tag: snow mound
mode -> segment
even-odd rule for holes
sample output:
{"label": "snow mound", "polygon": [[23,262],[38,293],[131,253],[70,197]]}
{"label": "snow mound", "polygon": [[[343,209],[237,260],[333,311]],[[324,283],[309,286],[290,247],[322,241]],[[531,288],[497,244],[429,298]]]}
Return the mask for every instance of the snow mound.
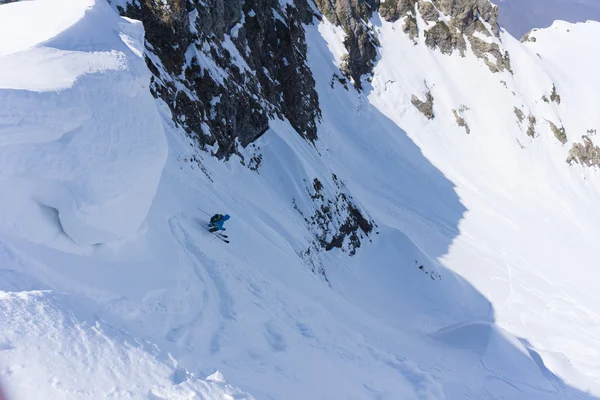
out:
{"label": "snow mound", "polygon": [[167,155],[167,147],[160,117],[148,88],[149,75],[143,60],[143,28],[141,23],[118,17],[105,2],[72,2],[52,0],[35,7],[36,12],[29,14],[32,5],[27,2],[12,4],[1,12],[0,21],[3,30],[12,28],[3,24],[5,20],[55,21],[37,24],[18,44],[7,40],[0,45],[0,135],[0,191],[4,194],[0,199],[0,233],[8,233],[41,243],[65,241],[63,230],[76,244],[87,245],[101,243],[130,235],[140,228],[152,203]]}
{"label": "snow mound", "polygon": [[488,371],[494,371],[505,375],[510,374],[507,378],[514,382],[541,381],[540,372],[535,363],[524,346],[515,337],[496,325],[488,322],[469,322],[471,323],[458,324],[438,330],[432,336],[455,348],[466,349],[477,354]]}
{"label": "snow mound", "polygon": [[[0,324],[14,328],[0,332],[0,348],[3,364],[12,366],[2,371],[18,382],[11,387],[11,392],[19,394],[19,398],[63,399],[67,398],[94,399],[110,397],[117,398],[180,399],[198,398],[207,399],[252,399],[252,397],[229,385],[219,373],[217,380],[214,376],[203,379],[198,378],[184,369],[177,368],[177,362],[153,344],[137,341],[127,333],[95,318],[91,313],[85,311],[85,301],[65,295],[46,290],[14,293],[0,291]],[[47,354],[59,354],[63,357],[38,357],[39,348],[44,348]],[[37,337],[36,345],[32,346],[28,338]],[[77,373],[59,373],[58,371],[77,371]]]}

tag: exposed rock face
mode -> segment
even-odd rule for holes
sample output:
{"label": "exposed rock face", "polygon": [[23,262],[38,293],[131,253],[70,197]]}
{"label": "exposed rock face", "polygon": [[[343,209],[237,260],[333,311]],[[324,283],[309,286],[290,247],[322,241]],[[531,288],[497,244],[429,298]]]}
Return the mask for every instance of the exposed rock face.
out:
{"label": "exposed rock face", "polygon": [[147,51],[147,64],[154,75],[151,88],[155,96],[162,98],[170,107],[175,122],[182,127],[202,145],[218,145],[216,156],[225,157],[236,152],[236,142],[245,147],[267,130],[269,117],[275,116],[286,117],[299,134],[311,141],[317,139],[316,122],[320,116],[317,93],[314,88],[314,81],[306,62],[306,46],[302,22],[310,22],[313,16],[306,3],[298,0],[296,8],[288,5],[284,8],[275,0],[209,0],[208,4],[199,0],[188,1],[174,0],[168,5],[150,0],[131,3],[122,13],[143,21],[146,29]]}
{"label": "exposed rock face", "polygon": [[495,37],[499,37],[498,16],[499,11],[498,7],[494,5],[487,0],[433,0],[433,2],[441,12],[451,17],[451,24],[461,32],[470,36],[476,31],[481,31],[481,24],[479,17],[491,26],[492,32]]}
{"label": "exposed rock face", "polygon": [[415,12],[415,5],[417,2],[417,0],[389,0],[381,2],[379,9],[380,14],[385,20],[390,22],[394,22],[408,14],[412,15],[414,18]]}
{"label": "exposed rock face", "polygon": [[533,29],[525,34],[520,40],[521,43],[530,42],[535,42],[538,40],[532,35],[536,30],[537,29]]}
{"label": "exposed rock face", "polygon": [[466,43],[461,33],[456,29],[447,25],[444,21],[438,21],[434,26],[425,32],[425,43],[432,48],[437,48],[444,54],[452,54],[455,49],[459,50],[460,54],[464,56],[466,49]]}
{"label": "exposed rock face", "polygon": [[537,121],[536,117],[532,114],[531,113],[528,117],[529,126],[528,124],[528,126],[527,135],[533,138],[535,137],[536,133],[535,127],[537,123]]}
{"label": "exposed rock face", "polygon": [[[475,36],[469,38],[473,52],[478,57],[482,59],[492,72],[500,72],[506,70],[512,73],[510,59],[508,51],[505,51],[503,55],[497,43],[493,43],[487,42]],[[491,55],[492,60],[489,59]]]}
{"label": "exposed rock face", "polygon": [[[170,106],[175,123],[182,127],[204,147],[211,146],[218,157],[226,157],[237,152],[237,145],[246,146],[262,135],[268,128],[269,118],[286,117],[301,136],[310,141],[317,139],[317,123],[320,117],[319,103],[312,76],[306,62],[306,45],[303,24],[310,23],[317,17],[307,0],[296,0],[293,4],[270,0],[173,0],[166,2],[151,0],[139,0],[129,4],[122,14],[144,21],[148,50],[147,63],[153,73],[152,92]],[[324,16],[345,30],[346,36],[344,44],[348,52],[341,69],[357,88],[361,89],[361,77],[371,74],[377,54],[378,43],[368,21],[377,9],[384,19],[394,21],[404,17],[403,30],[416,44],[419,33],[417,13],[433,26],[423,28],[427,45],[448,55],[456,51],[465,56],[468,40],[476,56],[481,58],[493,72],[511,70],[509,58],[492,39],[499,36],[497,23],[498,9],[487,0],[389,0],[380,4],[379,0],[316,0],[316,4]],[[417,106],[429,117],[433,115],[428,100]],[[442,14],[450,18],[448,23],[442,20]],[[487,36],[491,41],[482,40]]]}
{"label": "exposed rock face", "polygon": [[517,117],[517,119],[519,124],[522,123],[525,118],[525,116],[521,109],[514,107],[514,112]]}
{"label": "exposed rock face", "polygon": [[[278,0],[132,0],[126,8],[119,10],[121,14],[143,21],[146,32],[146,62],[152,74],[151,92],[169,106],[175,123],[182,128],[204,149],[221,158],[242,153],[239,149],[252,143],[268,129],[270,118],[286,118],[300,135],[312,143],[317,139],[317,125],[320,118],[319,102],[313,77],[306,60],[307,48],[303,24],[309,24],[323,16],[344,29],[346,36],[344,42],[348,54],[343,61],[342,71],[346,77],[332,77],[332,85],[338,82],[346,88],[349,80],[360,90],[362,79],[372,73],[379,45],[369,20],[377,10],[388,21],[402,20],[403,31],[416,43],[422,29],[427,45],[446,54],[458,53],[466,55],[468,40],[474,53],[485,61],[492,71],[511,70],[508,55],[502,54],[498,45],[497,8],[485,0],[388,0],[380,4],[380,0],[315,0],[318,12],[309,0],[282,2]],[[315,236],[314,250],[342,248],[352,255],[375,225],[362,215],[348,191],[334,178],[336,190],[329,198],[319,196],[316,187],[313,201],[319,202],[316,214],[305,217]],[[412,96],[412,104],[429,119],[434,119],[433,96],[428,88],[424,100]],[[246,161],[249,168],[257,171],[261,163],[260,153],[253,153],[253,157]],[[470,132],[461,110],[455,113],[457,123]],[[428,23],[420,28],[418,15]]]}
{"label": "exposed rock face", "polygon": [[556,104],[560,105],[561,101],[561,97],[560,96],[557,92],[556,87],[554,84],[552,90],[550,97],[550,100],[556,103]]}
{"label": "exposed rock face", "polygon": [[570,164],[574,162],[584,165],[588,167],[600,167],[600,147],[594,145],[592,141],[589,136],[585,135],[582,138],[583,144],[575,143],[572,148],[569,152],[569,155],[566,161]]}
{"label": "exposed rock face", "polygon": [[416,95],[412,95],[411,101],[414,106],[424,115],[431,120],[435,118],[433,111],[433,103],[434,99],[432,94],[428,88],[426,95],[426,101],[421,101]]}
{"label": "exposed rock face", "polygon": [[416,46],[417,43],[417,38],[419,33],[418,28],[417,22],[415,17],[411,15],[408,15],[405,19],[403,23],[403,32],[407,34],[412,41],[413,41]]}
{"label": "exposed rock face", "polygon": [[418,6],[419,12],[422,18],[426,21],[437,21],[439,18],[439,12],[436,7],[432,3],[424,1],[419,1]]}
{"label": "exposed rock face", "polygon": [[296,208],[304,218],[314,232],[319,245],[327,251],[337,247],[353,256],[363,240],[373,230],[374,224],[362,215],[351,196],[346,193],[342,184],[334,174],[331,179],[335,187],[335,195],[328,195],[324,189],[323,183],[316,178],[312,182],[312,188],[308,189],[315,206],[313,215],[306,216]]}
{"label": "exposed rock face", "polygon": [[[397,0],[393,2],[387,1],[380,5],[381,16],[390,22],[405,17],[403,29],[415,43],[419,30],[416,17],[416,10],[427,23],[435,23],[430,28],[424,27],[425,41],[430,48],[438,49],[444,54],[450,55],[456,50],[461,56],[465,56],[467,47],[466,42],[469,41],[474,54],[485,62],[492,72],[512,71],[508,52],[502,52],[497,42],[499,40],[498,9],[487,0],[433,0],[431,1]],[[441,15],[449,17],[449,21],[441,17]],[[481,36],[491,38],[484,41]]]}
{"label": "exposed rock face", "polygon": [[452,111],[455,117],[456,121],[459,126],[464,127],[467,134],[470,134],[471,130],[466,121],[462,115],[467,111],[470,109],[462,104],[459,110],[453,109]]}
{"label": "exposed rock face", "polygon": [[555,137],[564,145],[567,141],[567,137],[566,133],[565,128],[561,126],[562,127],[558,128],[557,125],[550,121],[547,121]]}
{"label": "exposed rock face", "polygon": [[356,88],[361,88],[361,77],[366,74],[370,74],[374,66],[374,61],[377,55],[377,50],[378,42],[372,30],[362,21],[368,21],[372,14],[379,4],[378,0],[315,0],[317,5],[326,18],[338,26],[343,27],[346,34],[344,44],[348,52],[346,57],[343,62],[342,71],[351,78]]}

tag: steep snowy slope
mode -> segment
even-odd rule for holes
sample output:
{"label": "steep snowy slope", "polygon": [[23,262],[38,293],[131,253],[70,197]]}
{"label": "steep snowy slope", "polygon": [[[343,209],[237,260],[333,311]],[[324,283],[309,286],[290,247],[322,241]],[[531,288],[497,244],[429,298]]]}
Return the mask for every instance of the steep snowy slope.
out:
{"label": "steep snowy slope", "polygon": [[[247,147],[237,146],[228,161],[212,158],[164,101],[151,98],[149,85],[171,87],[194,96],[181,75],[168,81],[158,49],[146,44],[154,76],[143,66],[142,24],[118,17],[104,1],[45,0],[0,6],[0,29],[27,39],[0,45],[0,155],[0,185],[0,378],[11,398],[288,399],[592,399],[600,397],[598,349],[598,302],[594,295],[599,171],[566,160],[573,145],[600,125],[594,94],[600,86],[591,66],[581,61],[597,48],[598,24],[560,25],[534,33],[535,41],[522,44],[508,35],[480,38],[510,52],[510,71],[491,72],[496,52],[475,56],[471,38],[464,58],[429,48],[423,27],[433,26],[417,12],[418,34],[411,38],[400,20],[388,23],[375,14],[368,24],[380,47],[372,78],[364,75],[360,92],[344,77],[345,31],[324,18],[303,26],[307,58],[319,103],[318,140],[309,141],[288,121],[271,116],[268,130]],[[226,211],[233,217],[226,225],[231,244],[224,243],[204,229],[209,213]],[[34,31],[2,20],[39,20]],[[209,100],[216,115],[222,98]],[[215,67],[210,58],[203,58],[203,68]],[[50,12],[57,17],[49,24],[43,16]],[[210,149],[218,154],[223,137]]]}
{"label": "steep snowy slope", "polygon": [[[600,80],[592,70],[599,48],[594,38],[600,33],[600,23],[577,24],[555,23],[550,29],[534,33],[538,41],[523,46],[507,34],[501,37],[503,44],[509,51],[514,73],[491,75],[483,63],[474,59],[443,60],[440,54],[429,54],[400,36],[392,25],[383,23],[379,29],[382,46],[381,60],[375,69],[374,88],[369,100],[392,119],[408,130],[412,139],[424,150],[424,154],[457,185],[457,193],[467,210],[460,224],[460,234],[453,242],[442,263],[466,278],[493,303],[500,325],[550,354],[567,354],[572,363],[596,382],[591,387],[570,375],[566,381],[597,392],[599,366],[597,362],[598,326],[593,322],[599,313],[596,280],[597,241],[600,237],[597,205],[600,183],[597,170],[565,162],[572,144],[591,132],[592,138],[600,122],[595,95],[600,89]],[[431,89],[436,119],[427,122],[415,109],[404,109],[411,94],[419,91],[419,83],[425,80]],[[536,116],[534,137],[528,136],[529,128],[519,114]],[[549,355],[546,361],[556,373],[561,369],[554,355]],[[413,67],[398,67],[401,58],[420,61]],[[566,137],[563,144],[551,124],[563,126]],[[459,110],[471,133],[467,135],[453,110]],[[550,100],[553,86],[560,94],[560,99]]]}

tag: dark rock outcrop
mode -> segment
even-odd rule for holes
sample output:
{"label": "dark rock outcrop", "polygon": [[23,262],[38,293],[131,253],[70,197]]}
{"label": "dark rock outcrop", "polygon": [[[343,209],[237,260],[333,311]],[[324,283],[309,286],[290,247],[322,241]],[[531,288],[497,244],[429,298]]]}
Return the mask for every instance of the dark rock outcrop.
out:
{"label": "dark rock outcrop", "polygon": [[[476,56],[484,61],[492,72],[512,71],[508,52],[503,52],[497,42],[499,41],[498,8],[487,0],[431,0],[433,1],[397,0],[393,2],[385,1],[380,7],[380,12],[383,18],[389,21],[394,21],[405,17],[403,29],[415,43],[419,28],[416,17],[416,10],[425,22],[434,23],[432,27],[424,27],[425,42],[430,48],[438,49],[444,54],[450,55],[457,50],[462,57],[466,55],[467,41],[471,44],[471,48]],[[441,16],[443,15],[449,17],[449,21]],[[485,41],[481,36],[491,38]]]}
{"label": "dark rock outcrop", "polygon": [[498,15],[499,11],[498,7],[494,5],[488,0],[433,0],[433,2],[442,13],[451,17],[451,25],[457,28],[460,32],[470,36],[476,31],[482,31],[482,27],[480,18],[491,26],[492,32],[495,37],[499,37]]}
{"label": "dark rock outcrop", "polygon": [[554,102],[559,105],[560,105],[561,101],[561,98],[559,94],[557,92],[556,87],[553,83],[552,91],[550,96],[550,100]]}
{"label": "dark rock outcrop", "polygon": [[535,137],[536,133],[535,126],[536,128],[537,121],[536,117],[532,114],[531,113],[528,117],[528,121],[529,123],[527,133],[527,135],[533,138]]}
{"label": "dark rock outcrop", "polygon": [[394,22],[407,15],[415,16],[415,5],[417,2],[417,0],[387,0],[380,3],[379,10],[380,14],[385,20],[390,22]]}
{"label": "dark rock outcrop", "polygon": [[419,34],[417,22],[415,17],[411,15],[410,15],[406,17],[403,23],[403,32],[406,33],[416,46],[417,42],[417,38]]}
{"label": "dark rock outcrop", "polygon": [[[475,36],[469,38],[473,52],[478,57],[483,60],[492,72],[500,72],[506,70],[512,73],[510,59],[508,51],[502,53],[497,43],[491,43],[483,40]],[[494,61],[489,60],[491,55]]]}
{"label": "dark rock outcrop", "polygon": [[459,126],[464,127],[467,134],[470,134],[471,131],[469,126],[463,116],[464,113],[470,109],[462,104],[459,110],[453,109],[452,111],[455,117],[456,121]]}
{"label": "dark rock outcrop", "polygon": [[461,32],[455,28],[448,25],[443,21],[438,21],[433,27],[425,31],[425,43],[432,48],[437,48],[444,54],[451,55],[454,50],[458,50],[461,55],[465,56],[466,47],[466,43]]}
{"label": "dark rock outcrop", "polygon": [[418,9],[421,16],[425,21],[437,21],[439,18],[439,12],[436,7],[432,3],[424,1],[418,1]]}
{"label": "dark rock outcrop", "polygon": [[566,133],[565,128],[561,126],[560,128],[556,127],[558,126],[552,122],[547,120],[548,124],[549,124],[552,131],[557,140],[559,140],[564,145],[567,141],[567,137]]}
{"label": "dark rock outcrop", "polygon": [[586,135],[582,135],[582,143],[575,143],[569,152],[569,155],[566,161],[570,164],[574,162],[584,165],[588,167],[600,167],[600,147],[594,145],[590,137]]}
{"label": "dark rock outcrop", "polygon": [[521,109],[515,106],[514,108],[514,112],[517,118],[519,124],[521,124],[525,118],[525,116]]}
{"label": "dark rock outcrop", "polygon": [[[286,118],[298,133],[310,142],[316,140],[320,109],[314,81],[306,61],[306,45],[303,25],[323,16],[346,31],[344,44],[348,52],[340,69],[357,88],[361,90],[361,80],[372,73],[377,54],[378,43],[369,21],[374,12],[379,11],[384,20],[393,21],[403,18],[403,30],[416,44],[419,33],[417,13],[433,26],[423,27],[426,44],[448,55],[456,51],[465,56],[468,40],[475,55],[483,60],[493,72],[511,70],[508,54],[501,51],[497,41],[499,34],[497,22],[498,8],[486,0],[389,0],[382,3],[378,0],[315,0],[320,13],[306,0],[297,0],[292,3],[282,3],[277,0],[172,0],[167,3],[153,0],[139,0],[131,3],[120,13],[142,21],[146,29],[147,64],[153,74],[151,88],[154,95],[163,99],[172,111],[174,122],[183,128],[204,148],[212,148],[217,157],[227,157],[237,152],[237,146],[248,146],[268,129],[270,119],[275,117]],[[429,118],[433,118],[429,99],[424,102],[413,101]],[[442,14],[450,18],[448,23],[441,19]],[[489,37],[491,41],[483,40],[481,35]]]}
{"label": "dark rock outcrop", "polygon": [[372,71],[377,53],[378,42],[372,30],[365,22],[369,20],[379,5],[379,0],[315,0],[318,7],[325,17],[337,26],[343,27],[346,35],[344,42],[345,47],[348,53],[344,59],[341,68],[344,73],[347,77],[351,78],[354,85],[358,89],[362,88],[361,79],[362,75],[369,75]]}
{"label": "dark rock outcrop", "polygon": [[215,153],[219,157],[226,157],[236,152],[236,145],[247,146],[268,129],[269,117],[286,117],[298,133],[311,142],[317,138],[316,121],[321,117],[311,72],[306,63],[306,47],[303,23],[311,22],[313,15],[307,4],[300,0],[295,7],[288,5],[284,8],[277,0],[225,0],[193,1],[173,0],[167,5],[149,0],[130,3],[121,13],[143,21],[146,29],[147,63],[153,74],[151,89],[154,95],[163,99],[171,109],[175,123],[182,127],[203,146],[219,145]]}
{"label": "dark rock outcrop", "polygon": [[433,111],[433,106],[434,98],[430,90],[427,86],[427,84],[425,84],[427,88],[426,97],[425,101],[420,100],[416,95],[412,95],[411,99],[411,103],[426,117],[431,120],[435,118],[435,115]]}
{"label": "dark rock outcrop", "polygon": [[332,182],[335,188],[335,194],[328,194],[324,189],[323,183],[319,179],[315,178],[312,183],[312,187],[307,189],[314,204],[314,214],[305,216],[296,206],[297,211],[303,216],[306,222],[315,235],[318,245],[327,251],[338,248],[352,256],[361,245],[361,239],[366,239],[373,229],[374,223],[365,217],[356,205],[351,195],[347,193],[342,182],[340,182],[336,175],[332,175]]}

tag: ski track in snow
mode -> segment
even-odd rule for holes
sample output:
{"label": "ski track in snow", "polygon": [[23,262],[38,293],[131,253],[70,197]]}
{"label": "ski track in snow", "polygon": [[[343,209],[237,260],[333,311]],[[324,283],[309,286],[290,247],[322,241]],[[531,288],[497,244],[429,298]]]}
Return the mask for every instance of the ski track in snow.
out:
{"label": "ski track in snow", "polygon": [[[173,124],[167,108],[148,93],[149,72],[144,65],[141,24],[118,17],[104,1],[49,0],[0,5],[0,31],[19,40],[0,42],[0,110],[0,327],[0,377],[12,400],[23,398],[72,399],[122,398],[175,399],[524,399],[596,399],[600,397],[599,302],[594,290],[600,215],[594,206],[600,198],[599,172],[565,164],[566,151],[540,121],[538,138],[527,139],[514,117],[513,106],[565,125],[571,143],[592,126],[600,126],[596,99],[587,92],[600,93],[595,64],[580,62],[588,56],[570,43],[583,43],[593,50],[600,24],[558,24],[537,33],[536,43],[522,44],[504,33],[502,43],[511,53],[515,75],[493,75],[476,57],[443,56],[407,39],[400,22],[370,21],[382,46],[372,82],[365,81],[363,94],[330,83],[344,56],[343,31],[325,20],[306,27],[308,62],[314,74],[323,116],[316,146],[305,143],[286,121],[275,120],[257,143],[264,158],[257,174],[233,158],[227,162],[201,156],[201,166],[181,161],[198,152]],[[336,196],[332,173],[377,226],[352,258],[337,249],[309,256],[326,269],[328,284],[298,256],[309,247],[313,234],[293,205],[310,217],[317,207],[310,196],[310,183],[318,177],[328,198]],[[204,230],[207,217],[198,208],[229,213],[227,245]],[[410,105],[411,94],[424,94],[424,79],[431,85],[437,119],[428,122]],[[451,110],[467,103],[471,136],[456,126]],[[561,107],[539,103],[555,82],[564,99]],[[14,25],[25,14],[28,24]]]}
{"label": "ski track in snow", "polygon": [[[185,230],[177,221],[170,220],[169,222],[173,235],[180,244],[182,249],[184,249],[198,279],[205,284],[210,281],[214,294],[209,298],[216,298],[218,302],[218,308],[220,312],[220,317],[213,318],[219,320],[235,320],[236,318],[233,298],[229,293],[225,282],[221,277],[219,273],[219,267],[216,261],[211,259],[202,251]],[[212,335],[210,347],[210,351],[213,355],[220,350],[219,337],[222,332],[225,328],[225,322],[221,322],[220,326]]]}

